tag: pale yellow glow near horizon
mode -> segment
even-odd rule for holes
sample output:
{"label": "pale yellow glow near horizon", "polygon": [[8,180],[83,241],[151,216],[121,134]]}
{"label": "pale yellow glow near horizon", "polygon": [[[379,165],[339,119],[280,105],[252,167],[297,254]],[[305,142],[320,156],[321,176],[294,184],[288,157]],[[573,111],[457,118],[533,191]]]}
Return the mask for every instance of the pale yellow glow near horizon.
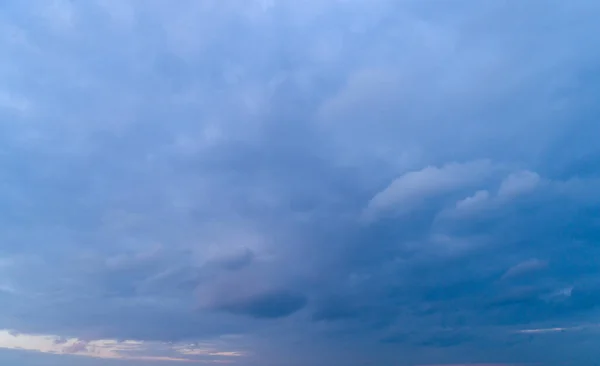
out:
{"label": "pale yellow glow near horizon", "polygon": [[[231,351],[220,351],[209,348],[195,348],[191,346],[171,345],[155,342],[103,340],[96,340],[85,342],[76,338],[64,339],[57,336],[45,335],[20,334],[5,330],[0,330],[0,348],[63,355],[70,355],[106,359],[138,360],[147,361],[163,361],[195,363],[230,363],[229,359],[199,360],[187,357],[194,356],[210,356],[231,358],[243,356],[243,352]],[[161,350],[170,354],[174,353],[180,355],[176,357],[171,355],[155,355]],[[144,352],[152,351],[152,355],[144,355]],[[137,354],[129,354],[134,351]]]}

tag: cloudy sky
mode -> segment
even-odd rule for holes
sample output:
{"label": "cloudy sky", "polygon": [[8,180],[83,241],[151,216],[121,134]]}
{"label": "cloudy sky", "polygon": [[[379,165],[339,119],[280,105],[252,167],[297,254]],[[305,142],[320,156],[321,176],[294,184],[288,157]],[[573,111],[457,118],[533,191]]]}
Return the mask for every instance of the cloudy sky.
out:
{"label": "cloudy sky", "polygon": [[600,2],[593,0],[4,0],[0,4],[0,364],[32,366],[122,366],[200,364],[256,366],[572,365],[596,365],[600,355],[600,125]]}

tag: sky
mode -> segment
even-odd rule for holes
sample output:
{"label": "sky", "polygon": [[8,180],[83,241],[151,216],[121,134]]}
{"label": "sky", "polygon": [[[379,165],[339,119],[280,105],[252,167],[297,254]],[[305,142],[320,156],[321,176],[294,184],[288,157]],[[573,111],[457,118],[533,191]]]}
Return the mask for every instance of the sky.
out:
{"label": "sky", "polygon": [[31,366],[124,366],[208,364],[251,366],[433,366],[598,365],[600,333],[600,117],[600,1],[586,0],[4,0],[0,4],[0,364]]}

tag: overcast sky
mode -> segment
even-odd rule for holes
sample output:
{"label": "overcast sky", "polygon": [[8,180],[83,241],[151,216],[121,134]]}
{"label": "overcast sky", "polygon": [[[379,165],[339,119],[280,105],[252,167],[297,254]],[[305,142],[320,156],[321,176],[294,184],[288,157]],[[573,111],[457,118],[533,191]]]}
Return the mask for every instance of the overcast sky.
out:
{"label": "overcast sky", "polygon": [[242,366],[336,366],[493,365],[588,366],[600,359],[600,41],[600,1],[588,0],[6,0],[0,2],[0,364],[31,366],[127,366],[231,363]]}

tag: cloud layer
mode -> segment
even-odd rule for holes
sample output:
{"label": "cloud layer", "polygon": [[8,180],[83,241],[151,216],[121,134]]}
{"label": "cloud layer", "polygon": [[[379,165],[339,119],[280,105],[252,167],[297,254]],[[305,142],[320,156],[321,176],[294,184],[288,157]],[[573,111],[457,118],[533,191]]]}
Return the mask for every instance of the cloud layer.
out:
{"label": "cloud layer", "polygon": [[446,1],[242,0],[215,1],[109,0],[78,1],[12,0],[0,4],[0,238],[0,347],[61,354],[69,365],[80,365],[67,354],[94,357],[96,349],[132,365],[143,360],[229,362],[245,365],[502,364],[585,365],[598,358],[596,319],[600,302],[599,248],[600,158],[597,96],[600,54],[599,4],[593,1]]}

